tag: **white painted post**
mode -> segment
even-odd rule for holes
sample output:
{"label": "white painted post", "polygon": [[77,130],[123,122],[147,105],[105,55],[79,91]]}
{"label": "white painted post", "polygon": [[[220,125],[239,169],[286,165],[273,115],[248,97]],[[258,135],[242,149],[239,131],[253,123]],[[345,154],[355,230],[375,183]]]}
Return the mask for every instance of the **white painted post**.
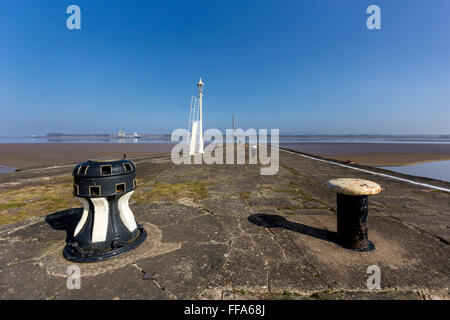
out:
{"label": "white painted post", "polygon": [[198,145],[199,143],[198,153],[204,153],[203,144],[203,140],[202,121],[202,95],[203,85],[201,78],[200,79],[198,84],[199,94],[199,134]]}

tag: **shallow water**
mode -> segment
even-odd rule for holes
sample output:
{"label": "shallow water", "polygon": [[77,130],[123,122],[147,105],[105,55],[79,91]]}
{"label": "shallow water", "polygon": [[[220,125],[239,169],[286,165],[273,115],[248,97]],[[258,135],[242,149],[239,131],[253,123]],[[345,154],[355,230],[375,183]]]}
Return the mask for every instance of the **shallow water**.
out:
{"label": "shallow water", "polygon": [[[280,136],[279,139],[280,143],[291,144],[300,144],[305,143],[317,144],[318,148],[325,144],[329,143],[338,145],[351,143],[358,144],[432,144],[442,144],[450,147],[450,139],[425,139],[403,138],[359,138],[337,137],[317,137],[287,136]],[[168,134],[161,136],[157,136],[137,138],[127,137],[128,138],[101,136],[79,137],[37,137],[0,137],[0,143],[171,143],[171,138]],[[228,141],[224,135],[223,142]],[[268,141],[270,142],[270,137],[268,137]],[[206,137],[204,137],[205,143],[206,141]]]}
{"label": "shallow water", "polygon": [[8,173],[16,171],[14,170],[16,169],[11,167],[5,166],[0,166],[0,174],[3,173]]}
{"label": "shallow water", "polygon": [[445,161],[439,161],[420,164],[408,166],[394,167],[379,167],[381,168],[401,173],[411,175],[430,178],[445,181],[450,182],[450,160]]}
{"label": "shallow water", "polygon": [[0,137],[0,143],[171,143],[170,137],[155,137],[133,138],[102,137],[37,137],[33,138],[23,137],[12,137],[10,138]]}

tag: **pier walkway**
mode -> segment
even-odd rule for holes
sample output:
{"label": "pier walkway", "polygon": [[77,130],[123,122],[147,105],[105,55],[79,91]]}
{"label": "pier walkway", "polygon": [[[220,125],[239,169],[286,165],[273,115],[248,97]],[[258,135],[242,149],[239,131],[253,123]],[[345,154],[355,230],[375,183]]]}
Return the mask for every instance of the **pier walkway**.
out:
{"label": "pier walkway", "polygon": [[[313,159],[281,151],[279,172],[273,176],[261,176],[259,165],[174,165],[169,156],[136,159],[138,188],[129,202],[138,222],[144,225],[149,237],[139,248],[109,261],[79,265],[81,273],[81,289],[68,289],[67,284],[69,262],[62,257],[67,232],[73,229],[82,211],[72,195],[71,167],[18,172],[0,175],[0,217],[3,225],[0,229],[0,299],[287,299],[449,299],[450,269],[450,193]],[[336,194],[326,187],[327,180],[344,177],[369,179],[383,186],[381,193],[369,199],[369,238],[376,246],[376,251],[364,253],[349,251],[336,243]],[[377,265],[381,271],[381,290],[367,289],[367,267]],[[395,174],[398,177],[450,190],[450,183]],[[387,171],[355,165],[348,165],[361,169],[393,174]]]}

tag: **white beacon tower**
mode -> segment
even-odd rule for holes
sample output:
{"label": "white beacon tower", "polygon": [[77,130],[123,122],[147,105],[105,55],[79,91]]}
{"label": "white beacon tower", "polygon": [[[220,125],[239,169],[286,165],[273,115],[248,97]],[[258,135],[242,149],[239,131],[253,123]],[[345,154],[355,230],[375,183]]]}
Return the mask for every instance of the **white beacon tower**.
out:
{"label": "white beacon tower", "polygon": [[199,93],[198,99],[193,96],[191,100],[190,118],[189,122],[190,142],[190,155],[193,155],[197,153],[204,153],[203,147],[202,122],[202,93],[204,85],[200,77],[199,83],[198,81],[197,85]]}

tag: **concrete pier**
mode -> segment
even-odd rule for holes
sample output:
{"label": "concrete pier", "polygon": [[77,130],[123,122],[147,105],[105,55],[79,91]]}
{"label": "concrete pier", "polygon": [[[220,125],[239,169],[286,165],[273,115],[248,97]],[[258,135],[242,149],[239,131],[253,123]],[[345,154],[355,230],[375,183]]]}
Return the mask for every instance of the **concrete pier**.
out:
{"label": "concrete pier", "polygon": [[[147,230],[148,238],[139,248],[110,261],[79,265],[81,273],[81,289],[67,289],[69,263],[61,254],[67,233],[72,231],[82,212],[77,203],[71,203],[71,167],[18,172],[0,175],[0,215],[3,224],[0,228],[0,299],[301,299],[449,299],[450,267],[448,263],[450,234],[450,193],[349,168],[353,167],[383,173],[388,171],[354,165],[345,167],[281,151],[279,172],[274,176],[261,176],[259,165],[173,165],[169,155],[136,160],[138,185],[130,206],[137,219]],[[370,229],[370,238],[378,248],[371,252],[354,252],[341,247],[336,240],[336,194],[326,187],[326,181],[338,177],[367,179],[382,185],[383,191],[370,199],[370,214],[367,222]],[[368,266],[377,265],[381,269],[380,290],[371,290],[367,288]],[[389,173],[398,177],[450,189],[450,183]],[[18,195],[30,190],[33,198],[19,199]],[[38,200],[49,205],[34,205]]]}

